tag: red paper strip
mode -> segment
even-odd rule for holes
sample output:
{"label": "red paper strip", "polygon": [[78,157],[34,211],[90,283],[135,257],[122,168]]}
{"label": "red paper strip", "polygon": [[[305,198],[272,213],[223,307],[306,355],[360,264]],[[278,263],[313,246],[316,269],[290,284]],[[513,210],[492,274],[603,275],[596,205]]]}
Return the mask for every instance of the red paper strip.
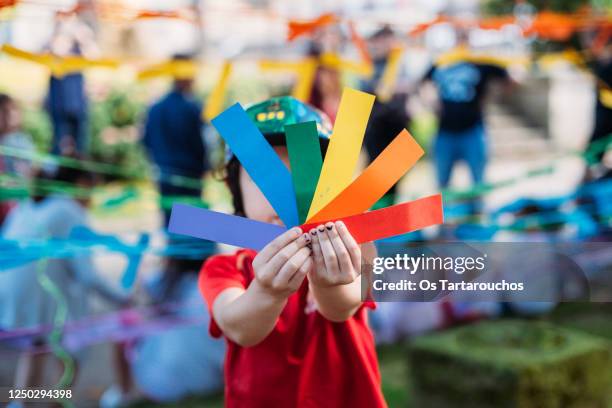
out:
{"label": "red paper strip", "polygon": [[[346,225],[354,238],[359,243],[363,243],[391,237],[411,232],[434,225],[441,224],[443,220],[442,195],[435,195],[377,210],[342,218],[341,219]],[[305,232],[325,222],[304,224],[300,228]]]}

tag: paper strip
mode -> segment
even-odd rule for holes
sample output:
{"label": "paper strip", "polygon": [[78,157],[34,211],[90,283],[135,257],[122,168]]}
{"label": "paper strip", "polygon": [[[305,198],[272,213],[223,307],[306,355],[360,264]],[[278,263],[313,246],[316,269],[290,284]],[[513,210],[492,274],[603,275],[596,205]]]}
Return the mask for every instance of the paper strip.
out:
{"label": "paper strip", "polygon": [[216,128],[240,162],[267,199],[285,225],[291,227],[299,224],[296,201],[290,172],[264,137],[247,115],[240,104],[236,103],[212,120],[212,124]]}
{"label": "paper strip", "polygon": [[[443,222],[442,196],[438,194],[424,198],[361,214],[340,218],[346,225],[357,243],[363,243],[391,237],[411,232]],[[299,227],[305,232],[323,223],[319,222],[304,225]]]}
{"label": "paper strip", "polygon": [[351,182],[357,162],[369,116],[375,96],[349,88],[345,88],[342,97],[333,131],[322,169],[321,174],[308,215],[308,219],[318,212],[323,208]]}
{"label": "paper strip", "polygon": [[[168,229],[172,233],[181,234],[235,246],[260,250],[272,240],[286,231],[284,227],[252,220],[183,204],[174,204]],[[362,243],[373,241],[403,234],[441,223],[443,222],[442,196],[439,194],[432,196],[353,216],[341,218],[357,242]],[[305,224],[300,227],[305,232],[315,227],[321,223]]]}
{"label": "paper strip", "polygon": [[206,122],[209,122],[222,111],[224,101],[228,84],[232,69],[232,65],[230,61],[225,61],[222,68],[221,75],[206,102],[203,113],[203,117]]}
{"label": "paper strip", "polygon": [[316,122],[312,121],[285,126],[286,140],[289,157],[294,190],[296,194],[299,222],[304,224],[314,194],[321,170],[322,164],[322,158]]}
{"label": "paper strip", "polygon": [[307,220],[310,223],[358,214],[365,212],[381,198],[422,156],[424,152],[407,130],[402,130],[395,138],[363,172],[360,176],[319,212]]}
{"label": "paper strip", "polygon": [[276,237],[286,231],[284,227],[272,224],[255,221],[247,218],[226,214],[183,204],[174,204],[172,210],[168,228],[171,233],[181,234],[244,248],[259,250]]}

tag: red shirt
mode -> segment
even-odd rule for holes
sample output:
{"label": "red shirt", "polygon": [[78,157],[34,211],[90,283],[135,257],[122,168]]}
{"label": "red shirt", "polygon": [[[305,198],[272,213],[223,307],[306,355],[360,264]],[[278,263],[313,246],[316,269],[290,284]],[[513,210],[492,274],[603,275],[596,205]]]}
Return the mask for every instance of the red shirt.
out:
{"label": "red shirt", "polygon": [[[307,304],[308,285],[305,281],[300,289],[290,297],[273,330],[263,341],[254,346],[245,348],[227,339],[228,346],[225,364],[225,403],[228,408],[243,407],[255,408],[284,407],[361,407],[368,408],[387,407],[381,391],[379,368],[372,334],[368,326],[366,310],[363,306],[345,322],[339,323],[329,321]],[[219,255],[209,258],[205,263],[200,274],[199,287],[212,313],[212,305],[217,295],[227,288],[234,287],[246,288],[254,278],[252,261],[256,253],[250,250],[241,250],[233,255]],[[223,335],[221,330],[212,317],[209,331],[215,338]]]}

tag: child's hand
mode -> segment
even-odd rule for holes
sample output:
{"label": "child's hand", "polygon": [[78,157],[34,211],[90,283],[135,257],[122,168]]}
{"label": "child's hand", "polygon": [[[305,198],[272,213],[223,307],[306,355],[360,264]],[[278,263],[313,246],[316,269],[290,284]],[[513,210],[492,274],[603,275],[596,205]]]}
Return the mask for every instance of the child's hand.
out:
{"label": "child's hand", "polygon": [[287,297],[298,289],[302,283],[307,273],[312,267],[311,249],[307,245],[312,242],[308,233],[302,234],[300,228],[292,228],[272,241],[260,251],[253,261],[253,266],[256,283],[266,292],[275,297]]}
{"label": "child's hand", "polygon": [[324,225],[320,225],[310,231],[312,239],[312,248],[314,260],[314,268],[309,274],[309,281],[312,285],[325,287],[349,284],[353,282],[361,273],[361,249],[352,236],[345,225],[342,221],[334,222],[329,222]]}

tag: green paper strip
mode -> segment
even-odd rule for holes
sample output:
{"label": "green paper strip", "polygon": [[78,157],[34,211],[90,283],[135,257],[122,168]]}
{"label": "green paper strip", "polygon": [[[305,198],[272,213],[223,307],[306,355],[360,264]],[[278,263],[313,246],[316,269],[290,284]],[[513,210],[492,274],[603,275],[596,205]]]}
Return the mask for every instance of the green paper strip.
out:
{"label": "green paper strip", "polygon": [[302,225],[306,220],[313,196],[315,192],[322,166],[322,159],[317,128],[315,120],[286,126],[285,128],[287,145],[290,163],[293,186],[295,191],[298,210],[299,221]]}

